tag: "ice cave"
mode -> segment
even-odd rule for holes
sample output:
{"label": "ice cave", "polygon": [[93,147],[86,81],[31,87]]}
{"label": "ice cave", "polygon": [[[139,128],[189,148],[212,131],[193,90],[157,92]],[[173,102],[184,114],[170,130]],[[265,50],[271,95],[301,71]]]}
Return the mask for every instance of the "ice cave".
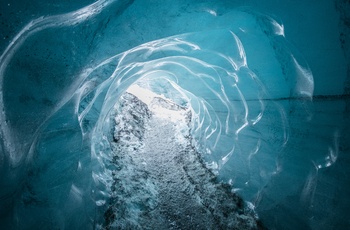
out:
{"label": "ice cave", "polygon": [[279,0],[78,0],[39,0],[27,1],[0,0],[0,229],[288,229],[311,230],[350,229],[350,50],[350,0],[303,1]]}

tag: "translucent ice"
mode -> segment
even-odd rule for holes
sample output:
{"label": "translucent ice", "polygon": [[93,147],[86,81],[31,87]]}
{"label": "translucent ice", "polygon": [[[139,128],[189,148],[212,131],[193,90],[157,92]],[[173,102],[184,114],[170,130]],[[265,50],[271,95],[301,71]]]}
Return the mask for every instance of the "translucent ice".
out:
{"label": "translucent ice", "polygon": [[[62,1],[58,4],[38,1],[30,3],[0,3],[1,16],[0,97],[0,221],[3,228],[27,229],[36,228],[83,229],[101,226],[113,195],[114,172],[121,166],[114,163],[111,144],[116,137],[113,132],[117,101],[133,83],[162,97],[153,105],[161,108],[162,99],[169,99],[177,106],[192,111],[191,128],[192,144],[202,160],[219,181],[228,184],[256,211],[264,226],[273,229],[346,229],[349,225],[349,171],[348,167],[349,157],[349,53],[348,0],[325,1],[316,5],[310,1],[296,3],[287,1],[280,5],[278,1],[224,1],[180,0],[174,1],[118,0],[81,1],[77,3]],[[140,127],[133,129],[142,134]],[[150,190],[149,197],[156,194]]]}

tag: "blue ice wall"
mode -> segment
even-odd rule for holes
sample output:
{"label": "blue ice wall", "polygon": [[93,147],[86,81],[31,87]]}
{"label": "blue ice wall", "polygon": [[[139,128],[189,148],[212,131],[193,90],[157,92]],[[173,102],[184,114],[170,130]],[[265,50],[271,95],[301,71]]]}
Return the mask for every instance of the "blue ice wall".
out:
{"label": "blue ice wall", "polygon": [[194,114],[193,127],[194,144],[208,164],[222,181],[229,183],[244,199],[252,204],[265,226],[270,229],[344,229],[349,227],[349,161],[349,2],[340,0],[316,2],[310,1],[204,1],[101,0],[76,2],[62,1],[0,2],[1,35],[0,80],[1,131],[0,166],[0,223],[6,228],[25,229],[38,228],[92,228],[99,226],[109,194],[110,176],[109,135],[110,131],[109,116],[114,103],[128,86],[141,79],[146,86],[177,101],[191,105]]}

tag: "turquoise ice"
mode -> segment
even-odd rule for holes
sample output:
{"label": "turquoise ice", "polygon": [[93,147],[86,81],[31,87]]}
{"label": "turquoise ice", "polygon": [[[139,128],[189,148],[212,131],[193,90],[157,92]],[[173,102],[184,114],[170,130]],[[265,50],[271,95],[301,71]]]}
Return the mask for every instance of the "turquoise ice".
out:
{"label": "turquoise ice", "polygon": [[109,0],[69,2],[71,1],[0,2],[0,50],[0,128],[0,224],[8,229],[56,228],[61,229],[88,229],[101,227],[111,196],[115,165],[112,160],[113,120],[116,112],[115,106],[121,96],[134,83],[191,110],[191,127],[192,145],[219,182],[226,184],[256,212],[263,225],[270,229],[344,229],[349,227],[349,151],[349,2],[340,0],[318,2],[306,1],[302,2],[270,0],[263,3],[259,1],[157,0]]}

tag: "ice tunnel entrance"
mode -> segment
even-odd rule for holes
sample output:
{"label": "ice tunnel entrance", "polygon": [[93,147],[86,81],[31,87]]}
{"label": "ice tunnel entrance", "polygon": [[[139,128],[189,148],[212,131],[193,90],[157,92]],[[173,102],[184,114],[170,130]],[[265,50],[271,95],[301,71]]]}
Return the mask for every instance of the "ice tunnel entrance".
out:
{"label": "ice tunnel entrance", "polygon": [[112,148],[113,162],[117,167],[113,172],[112,197],[107,210],[104,215],[106,227],[129,229],[219,229],[225,228],[236,229],[258,229],[257,218],[251,209],[246,208],[242,199],[232,192],[229,186],[217,182],[215,176],[205,165],[199,154],[192,145],[190,131],[191,123],[191,109],[189,105],[185,106],[180,105],[162,95],[157,94],[136,84],[126,90],[115,106],[115,112]]}

